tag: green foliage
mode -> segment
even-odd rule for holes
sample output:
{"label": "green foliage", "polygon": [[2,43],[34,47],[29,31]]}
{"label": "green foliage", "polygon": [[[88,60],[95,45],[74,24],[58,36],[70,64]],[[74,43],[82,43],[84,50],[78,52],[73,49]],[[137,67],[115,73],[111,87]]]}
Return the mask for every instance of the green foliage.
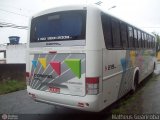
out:
{"label": "green foliage", "polygon": [[156,52],[159,52],[160,50],[160,35],[158,33],[154,32],[151,33],[154,34],[156,38],[157,42],[156,45],[157,43],[156,48]]}
{"label": "green foliage", "polygon": [[152,32],[155,36],[157,40],[157,44],[158,42],[160,45],[160,35],[158,33],[154,32]]}
{"label": "green foliage", "polygon": [[116,108],[112,110],[112,114],[126,114],[137,113],[138,114],[139,113],[139,109],[134,105],[136,103],[137,105],[137,101],[139,103],[137,100],[141,95],[142,94],[138,91],[137,93],[134,93],[134,95],[128,95],[120,101],[118,108]]}
{"label": "green foliage", "polygon": [[0,95],[3,94],[4,94],[16,91],[21,90],[26,88],[26,85],[25,81],[10,80],[9,80],[4,83],[0,83]]}

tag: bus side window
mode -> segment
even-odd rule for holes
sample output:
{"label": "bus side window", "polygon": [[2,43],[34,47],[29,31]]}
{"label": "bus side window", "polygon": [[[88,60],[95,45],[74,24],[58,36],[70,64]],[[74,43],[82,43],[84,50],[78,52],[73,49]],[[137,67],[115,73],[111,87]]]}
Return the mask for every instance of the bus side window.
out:
{"label": "bus side window", "polygon": [[152,36],[150,36],[150,45],[151,43],[150,48],[152,48]]}
{"label": "bus side window", "polygon": [[112,41],[111,30],[110,21],[110,17],[104,14],[103,13],[101,17],[102,21],[103,35],[104,35],[105,45],[107,48],[112,48]]}
{"label": "bus side window", "polygon": [[129,44],[129,48],[134,48],[135,44],[134,46],[133,33],[133,28],[130,26],[128,26],[128,38]]}
{"label": "bus side window", "polygon": [[141,36],[142,40],[141,38],[142,42],[141,41],[142,44],[142,48],[144,48],[144,33],[142,31],[141,34],[142,38]]}
{"label": "bus side window", "polygon": [[124,22],[120,22],[120,26],[121,36],[122,45],[124,49],[128,48],[127,34],[126,28],[126,24]]}
{"label": "bus side window", "polygon": [[150,36],[150,48],[152,48],[152,36]]}
{"label": "bus side window", "polygon": [[155,48],[155,38],[153,36],[153,48]]}
{"label": "bus side window", "polygon": [[152,48],[154,48],[154,37],[152,37]]}
{"label": "bus side window", "polygon": [[146,40],[147,42],[146,33],[144,33],[144,34],[144,48],[147,48],[147,43]]}
{"label": "bus side window", "polygon": [[152,48],[152,36],[150,36],[150,48]]}
{"label": "bus side window", "polygon": [[112,30],[112,36],[113,44],[113,48],[122,48],[120,38],[120,32],[119,25],[119,21],[113,18],[112,18],[111,22]]}
{"label": "bus side window", "polygon": [[138,40],[137,31],[138,30],[134,29],[134,38],[135,44],[135,48],[138,48],[139,44],[138,46]]}
{"label": "bus side window", "polygon": [[143,33],[143,48],[145,48],[145,33]]}
{"label": "bus side window", "polygon": [[151,48],[151,36],[149,34],[149,48]]}
{"label": "bus side window", "polygon": [[148,48],[150,48],[150,35],[148,35]]}
{"label": "bus side window", "polygon": [[146,34],[146,47],[147,49],[149,45],[148,44],[148,34]]}
{"label": "bus side window", "polygon": [[141,48],[142,47],[141,42],[141,33],[138,29],[138,40],[139,48]]}

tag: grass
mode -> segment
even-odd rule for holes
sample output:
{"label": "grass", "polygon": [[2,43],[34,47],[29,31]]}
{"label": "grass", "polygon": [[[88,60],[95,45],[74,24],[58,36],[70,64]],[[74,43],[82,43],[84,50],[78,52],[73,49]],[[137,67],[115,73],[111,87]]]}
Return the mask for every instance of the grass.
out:
{"label": "grass", "polygon": [[119,106],[118,104],[118,108],[114,108],[112,111],[113,114],[126,114],[135,113],[139,113],[139,111],[135,105],[134,107],[135,101],[137,105],[137,101],[139,104],[140,102],[136,100],[140,97],[141,93],[142,92],[137,91],[137,92],[133,94],[129,94],[125,96],[126,97],[121,100],[120,101]]}
{"label": "grass", "polygon": [[25,81],[11,80],[9,80],[3,83],[1,81],[0,86],[0,95],[3,94],[4,94],[16,91],[25,89],[26,88],[26,84]]}

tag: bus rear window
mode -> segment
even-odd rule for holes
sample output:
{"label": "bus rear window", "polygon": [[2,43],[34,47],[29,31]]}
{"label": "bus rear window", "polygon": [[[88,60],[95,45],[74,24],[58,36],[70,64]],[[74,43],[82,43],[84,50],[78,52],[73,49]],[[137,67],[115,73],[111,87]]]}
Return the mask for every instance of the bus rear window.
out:
{"label": "bus rear window", "polygon": [[53,13],[45,15],[38,17],[32,19],[31,25],[30,42],[41,42],[53,41],[57,41],[76,40],[80,40],[85,39],[86,25],[86,11],[84,10],[77,10],[75,11],[66,11]]}

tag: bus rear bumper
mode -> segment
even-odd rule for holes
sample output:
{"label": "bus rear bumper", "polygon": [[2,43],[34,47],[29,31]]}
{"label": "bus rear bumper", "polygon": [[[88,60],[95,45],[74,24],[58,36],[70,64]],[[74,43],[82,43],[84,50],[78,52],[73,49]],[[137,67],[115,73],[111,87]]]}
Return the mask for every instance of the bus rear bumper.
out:
{"label": "bus rear bumper", "polygon": [[57,105],[70,108],[86,111],[97,112],[101,111],[103,109],[99,109],[101,108],[100,105],[101,94],[95,95],[78,96],[67,95],[61,94],[52,93],[44,91],[41,91],[33,89],[29,86],[27,86],[27,89],[28,93],[35,101],[40,102],[46,103],[49,104]]}

